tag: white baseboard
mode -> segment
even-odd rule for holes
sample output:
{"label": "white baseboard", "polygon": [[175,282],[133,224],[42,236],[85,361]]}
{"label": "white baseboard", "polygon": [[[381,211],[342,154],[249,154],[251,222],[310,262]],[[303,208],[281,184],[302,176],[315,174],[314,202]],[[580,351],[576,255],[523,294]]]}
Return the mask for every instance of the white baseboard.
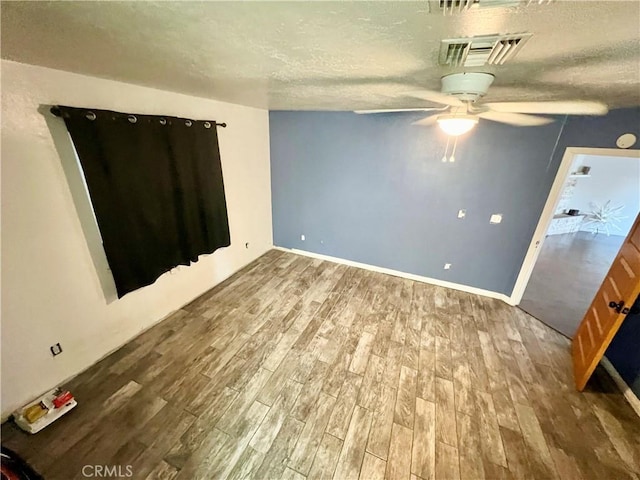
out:
{"label": "white baseboard", "polygon": [[483,296],[498,299],[510,305],[514,305],[511,301],[510,297],[504,294],[474,287],[408,273],[358,262],[297,249],[291,249],[282,247],[274,246],[275,249],[314,258],[355,267],[421,282]]}
{"label": "white baseboard", "polygon": [[604,355],[601,361],[602,365],[612,378],[638,416],[640,416],[640,400],[631,389],[628,384],[624,381],[610,361]]}

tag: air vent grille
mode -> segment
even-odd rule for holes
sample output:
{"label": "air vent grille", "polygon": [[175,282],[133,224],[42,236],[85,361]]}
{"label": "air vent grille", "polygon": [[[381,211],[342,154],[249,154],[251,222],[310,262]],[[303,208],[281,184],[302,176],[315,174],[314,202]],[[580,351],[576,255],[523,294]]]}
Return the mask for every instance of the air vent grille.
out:
{"label": "air vent grille", "polygon": [[449,44],[446,53],[446,59],[444,63],[448,65],[460,65],[464,63],[464,61],[468,54],[468,51],[471,46],[471,42],[466,42],[462,43],[453,43]]}
{"label": "air vent grille", "polygon": [[[445,14],[449,13],[450,14],[467,10],[473,6],[479,4],[480,0],[439,0],[439,7],[441,11]],[[516,3],[519,1],[517,0]]]}
{"label": "air vent grille", "polygon": [[486,65],[501,65],[514,57],[515,55],[532,35],[527,33],[523,34],[496,35],[488,36],[480,36],[468,38],[442,40],[439,58],[439,64],[452,67],[478,67]]}
{"label": "air vent grille", "polygon": [[497,7],[510,7],[527,6],[535,4],[548,4],[553,2],[555,0],[431,0],[433,7],[437,7],[432,11],[436,10],[442,12],[444,15],[461,13],[469,10],[472,8]]}

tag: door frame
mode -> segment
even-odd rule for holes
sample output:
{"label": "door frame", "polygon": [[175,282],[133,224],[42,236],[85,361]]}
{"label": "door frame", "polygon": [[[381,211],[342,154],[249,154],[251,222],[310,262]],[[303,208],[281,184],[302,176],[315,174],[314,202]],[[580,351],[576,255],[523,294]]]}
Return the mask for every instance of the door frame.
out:
{"label": "door frame", "polygon": [[511,305],[518,305],[522,299],[536,263],[549,227],[559,202],[561,194],[576,155],[591,155],[636,158],[640,159],[640,150],[635,149],[568,147],[564,153],[555,178],[530,243],[525,257],[509,300]]}

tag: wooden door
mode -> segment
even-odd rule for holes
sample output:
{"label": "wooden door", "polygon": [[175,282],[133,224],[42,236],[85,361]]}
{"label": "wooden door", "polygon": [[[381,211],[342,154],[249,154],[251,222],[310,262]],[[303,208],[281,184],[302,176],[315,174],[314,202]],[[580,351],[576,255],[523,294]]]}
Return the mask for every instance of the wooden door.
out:
{"label": "wooden door", "polygon": [[574,337],[572,344],[572,353],[575,383],[578,390],[582,391],[620,326],[626,315],[640,292],[640,215],[638,215],[631,230],[585,315]]}

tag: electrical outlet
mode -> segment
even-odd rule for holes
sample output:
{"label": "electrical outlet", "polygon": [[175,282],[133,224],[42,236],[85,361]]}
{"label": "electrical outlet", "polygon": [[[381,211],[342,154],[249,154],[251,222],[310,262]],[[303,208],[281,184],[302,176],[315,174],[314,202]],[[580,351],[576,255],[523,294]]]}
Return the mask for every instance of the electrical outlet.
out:
{"label": "electrical outlet", "polygon": [[466,214],[466,210],[464,209],[460,209],[457,216],[460,220],[461,219],[465,218]]}
{"label": "electrical outlet", "polygon": [[448,263],[445,263],[444,268],[445,270],[449,270],[451,268],[452,264]]}
{"label": "electrical outlet", "polygon": [[301,236],[301,240],[304,241],[306,240],[306,238],[304,234],[302,235]]}
{"label": "electrical outlet", "polygon": [[492,214],[490,218],[490,223],[493,224],[497,224],[501,223],[502,219],[502,214]]}
{"label": "electrical outlet", "polygon": [[60,344],[61,343],[56,343],[56,344],[51,346],[50,349],[51,352],[53,356],[56,356],[62,353],[62,348]]}

